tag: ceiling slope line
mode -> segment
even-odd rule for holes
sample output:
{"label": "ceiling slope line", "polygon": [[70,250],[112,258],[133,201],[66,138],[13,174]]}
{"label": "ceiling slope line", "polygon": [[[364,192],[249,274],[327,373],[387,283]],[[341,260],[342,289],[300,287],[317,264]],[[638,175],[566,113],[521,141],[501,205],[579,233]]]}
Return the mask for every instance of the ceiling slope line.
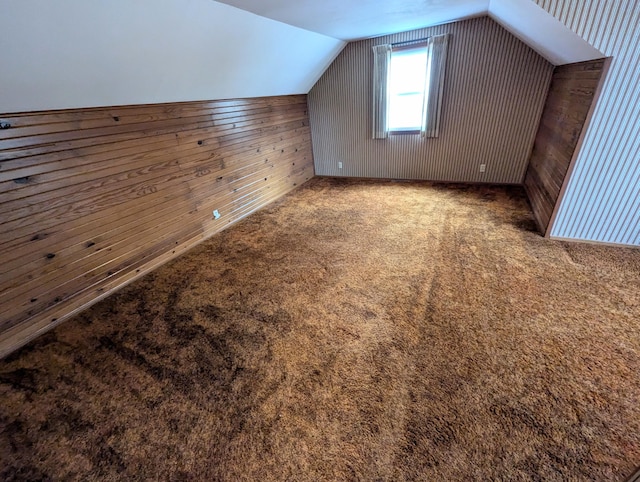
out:
{"label": "ceiling slope line", "polygon": [[530,0],[490,0],[489,11],[489,16],[495,21],[534,50],[551,63],[555,65],[560,65],[598,59],[606,56],[543,9]]}

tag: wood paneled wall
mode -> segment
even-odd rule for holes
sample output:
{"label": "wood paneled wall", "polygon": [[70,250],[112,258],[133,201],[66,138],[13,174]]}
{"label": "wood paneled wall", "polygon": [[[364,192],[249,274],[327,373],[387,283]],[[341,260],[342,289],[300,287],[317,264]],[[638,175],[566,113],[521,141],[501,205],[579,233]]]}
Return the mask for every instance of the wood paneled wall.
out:
{"label": "wood paneled wall", "polygon": [[559,204],[561,193],[567,181],[572,161],[575,157],[576,149],[585,129],[585,125],[593,106],[595,96],[608,63],[607,58],[591,61],[563,65],[556,68],[553,74],[551,84],[530,158],[524,183],[538,227],[543,234],[548,233],[552,218]]}
{"label": "wood paneled wall", "polygon": [[[411,179],[464,182],[522,184],[554,66],[487,16],[417,30],[349,43],[308,94],[316,175]],[[372,139],[372,103],[371,99],[373,62],[372,45],[414,40],[444,33],[450,33],[444,88],[440,132],[439,138],[423,138],[418,135],[394,135],[386,139]],[[486,164],[486,171],[481,171],[481,164]]]}
{"label": "wood paneled wall", "polygon": [[[0,357],[110,293],[310,179],[314,175],[306,95],[27,113],[0,117],[12,126],[0,133]],[[222,217],[214,219],[213,210],[218,210]]]}
{"label": "wood paneled wall", "polygon": [[533,0],[541,7],[608,57],[612,57],[611,66],[576,162],[575,168],[550,233],[551,238],[566,238],[640,246],[640,163],[637,158],[640,147],[640,84],[638,80],[640,69],[640,2],[636,0]]}

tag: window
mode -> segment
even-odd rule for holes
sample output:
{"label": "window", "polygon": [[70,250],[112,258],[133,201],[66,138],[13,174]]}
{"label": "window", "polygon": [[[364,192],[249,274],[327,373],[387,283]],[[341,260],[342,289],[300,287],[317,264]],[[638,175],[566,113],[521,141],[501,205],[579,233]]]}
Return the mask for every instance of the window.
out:
{"label": "window", "polygon": [[385,44],[373,46],[374,61],[373,66],[373,101],[372,110],[374,139],[385,139],[390,134],[408,133],[419,134],[423,137],[438,137],[443,93],[447,49],[449,34],[444,34],[426,39],[398,44]]}
{"label": "window", "polygon": [[427,50],[426,43],[406,48],[392,48],[390,57],[387,92],[388,99],[388,129],[390,133],[399,133],[404,132],[419,133],[422,125],[425,92],[428,92],[427,80]]}

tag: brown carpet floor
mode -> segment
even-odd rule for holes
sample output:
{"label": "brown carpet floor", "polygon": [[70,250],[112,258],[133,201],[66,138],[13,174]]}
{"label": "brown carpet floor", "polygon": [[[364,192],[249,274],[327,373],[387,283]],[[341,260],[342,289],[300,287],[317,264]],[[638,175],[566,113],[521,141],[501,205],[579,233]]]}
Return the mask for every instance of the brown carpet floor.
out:
{"label": "brown carpet floor", "polygon": [[640,464],[640,250],[552,242],[536,234],[529,208],[521,189],[317,179],[50,332],[0,363],[0,480],[151,480],[290,481],[625,480]]}

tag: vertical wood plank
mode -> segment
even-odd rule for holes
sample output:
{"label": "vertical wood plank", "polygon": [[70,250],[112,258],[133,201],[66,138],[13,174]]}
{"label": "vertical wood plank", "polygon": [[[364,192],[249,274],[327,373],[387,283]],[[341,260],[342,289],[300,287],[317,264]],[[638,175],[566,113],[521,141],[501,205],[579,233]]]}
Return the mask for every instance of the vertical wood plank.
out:
{"label": "vertical wood plank", "polygon": [[562,65],[555,69],[531,155],[524,183],[539,230],[543,234],[548,235],[552,219],[561,199],[561,194],[566,186],[571,165],[577,154],[579,142],[583,138],[587,122],[593,112],[594,102],[604,79],[604,74],[609,63],[607,59],[598,60]]}

